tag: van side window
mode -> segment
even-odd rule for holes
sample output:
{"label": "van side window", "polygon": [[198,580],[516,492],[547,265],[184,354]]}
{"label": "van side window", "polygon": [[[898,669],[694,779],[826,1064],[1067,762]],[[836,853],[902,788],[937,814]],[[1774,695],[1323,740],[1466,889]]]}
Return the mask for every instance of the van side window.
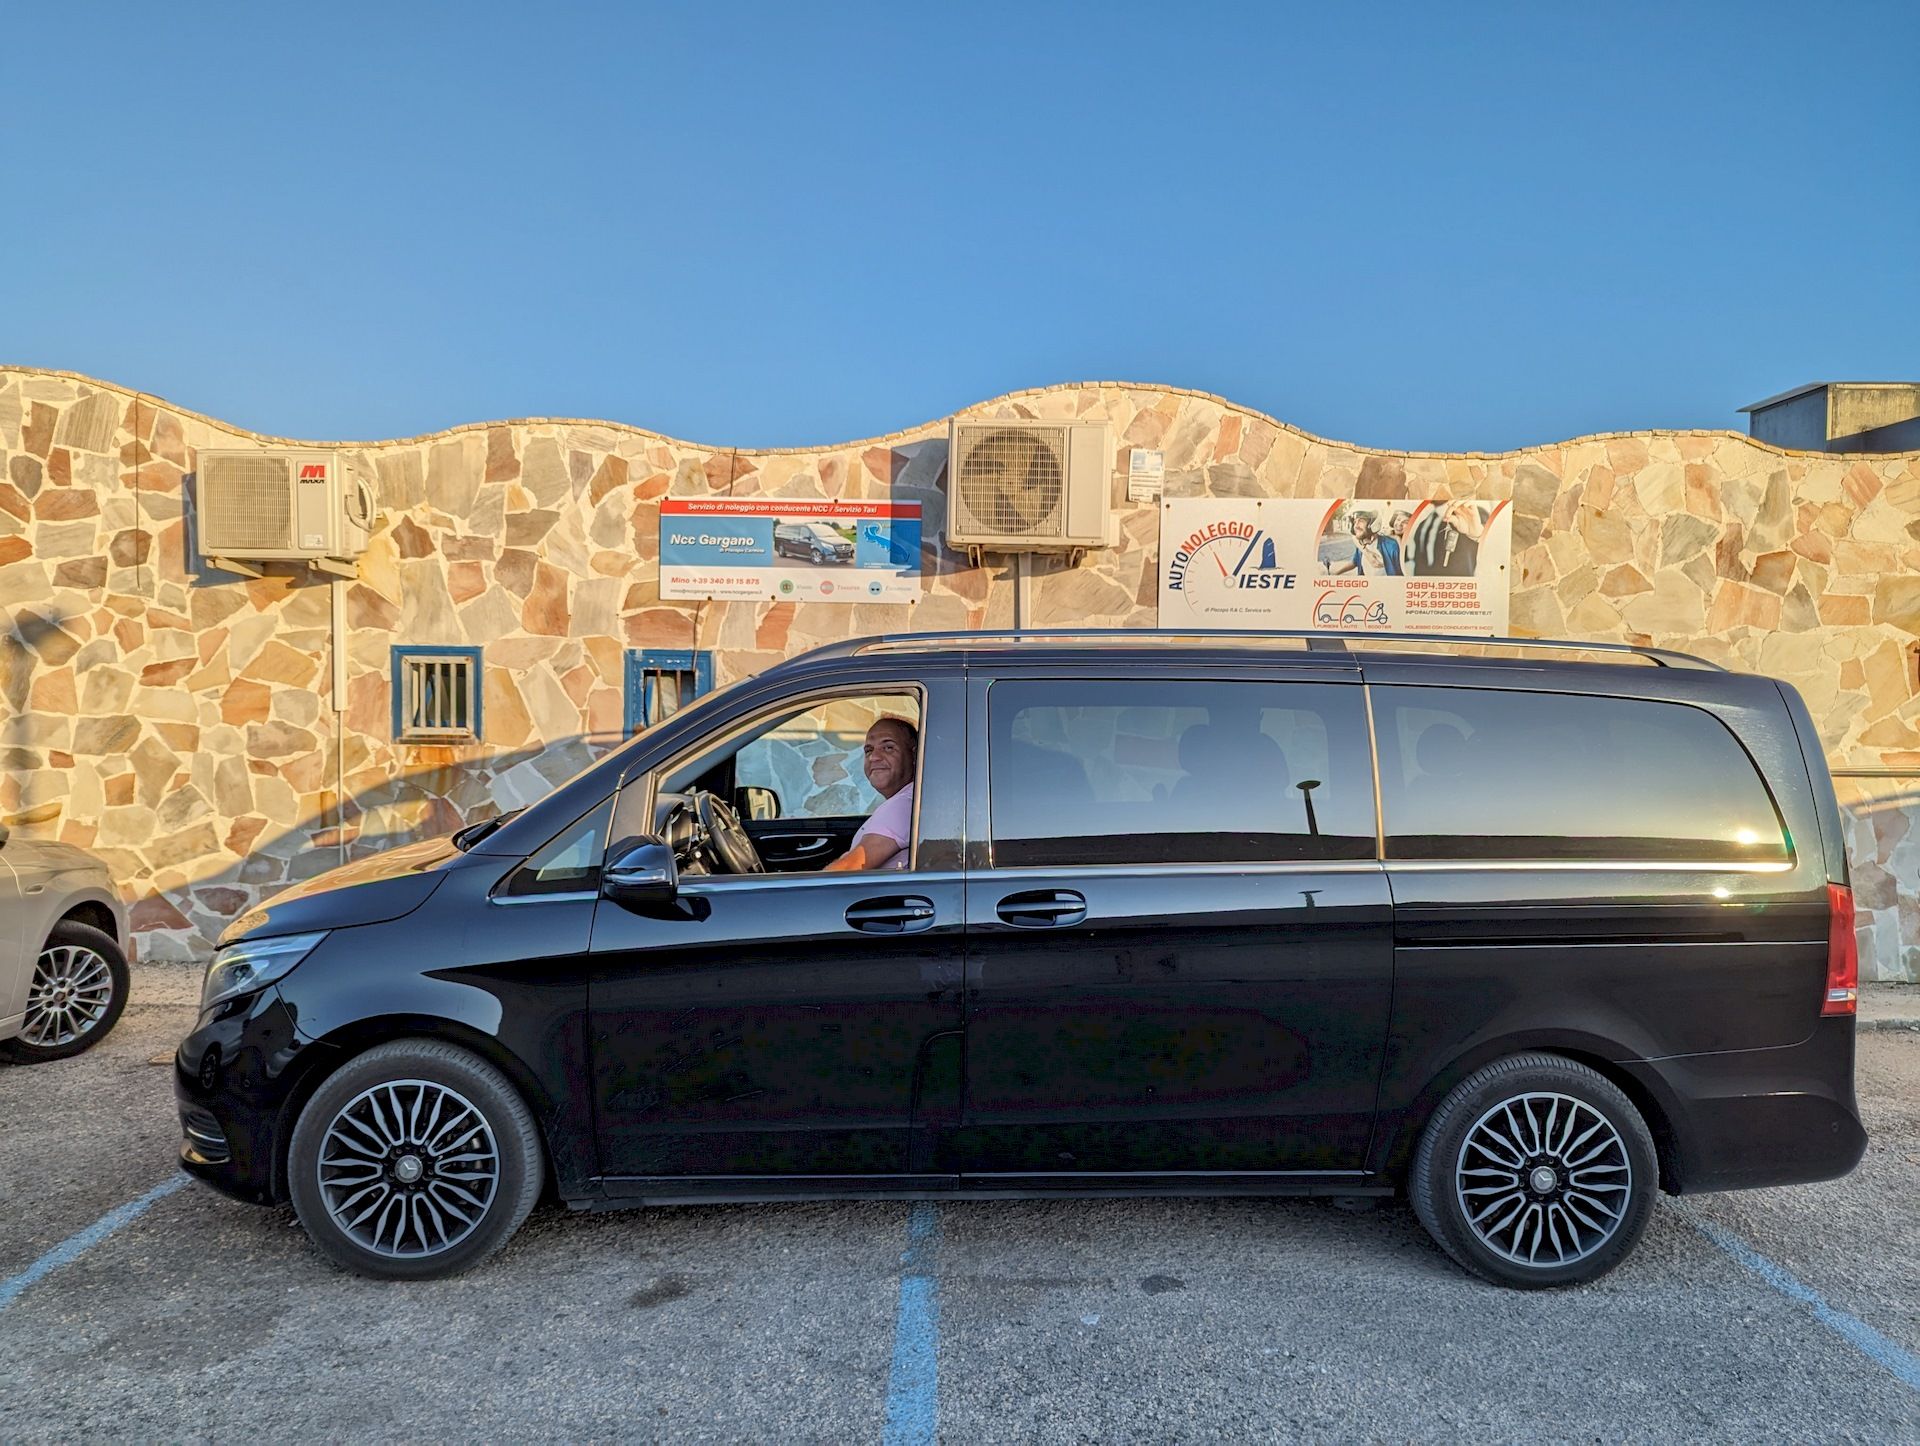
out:
{"label": "van side window", "polygon": [[1376,686],[1371,690],[1378,735],[1386,848],[1388,859],[1559,860],[1701,862],[1786,862],[1791,854],[1772,796],[1745,751],[1725,725],[1703,709],[1676,703],[1595,696],[1435,687]]}
{"label": "van side window", "polygon": [[496,897],[518,899],[596,891],[614,800],[609,798],[537,850],[497,890]]}
{"label": "van side window", "polygon": [[921,727],[917,700],[909,695],[862,694],[833,699],[784,720],[740,748],[734,756],[736,789],[758,788],[772,795],[779,818],[866,818],[881,801],[863,774],[863,749],[867,730],[881,717],[903,718],[917,730]]}
{"label": "van side window", "polygon": [[1375,816],[1364,707],[1358,686],[1254,682],[1001,680],[989,689],[989,773],[993,861],[995,867],[1368,859],[1375,854]]}

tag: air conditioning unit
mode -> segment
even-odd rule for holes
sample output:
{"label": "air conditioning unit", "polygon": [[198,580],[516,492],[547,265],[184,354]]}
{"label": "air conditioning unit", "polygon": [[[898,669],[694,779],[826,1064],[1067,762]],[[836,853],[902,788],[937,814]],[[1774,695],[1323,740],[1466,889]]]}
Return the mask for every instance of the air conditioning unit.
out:
{"label": "air conditioning unit", "polygon": [[1113,456],[1107,425],[1016,421],[955,421],[951,425],[946,539],[948,546],[976,558],[982,553],[1065,552],[1072,554],[1108,545]]}
{"label": "air conditioning unit", "polygon": [[209,563],[224,570],[259,576],[258,562],[296,560],[348,577],[356,572],[352,561],[365,551],[375,518],[373,493],[363,478],[350,472],[339,452],[316,450],[201,449],[198,454],[196,493],[198,550]]}

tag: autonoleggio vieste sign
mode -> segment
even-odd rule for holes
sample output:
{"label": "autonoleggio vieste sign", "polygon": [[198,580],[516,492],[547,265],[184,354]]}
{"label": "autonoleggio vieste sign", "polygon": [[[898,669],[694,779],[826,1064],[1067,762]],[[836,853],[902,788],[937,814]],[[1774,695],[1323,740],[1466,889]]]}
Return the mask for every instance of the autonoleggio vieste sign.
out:
{"label": "autonoleggio vieste sign", "polygon": [[1376,631],[1501,636],[1508,628],[1511,563],[1511,508],[1507,503],[1459,499],[1183,499],[1167,499],[1161,503],[1159,623],[1164,628]]}

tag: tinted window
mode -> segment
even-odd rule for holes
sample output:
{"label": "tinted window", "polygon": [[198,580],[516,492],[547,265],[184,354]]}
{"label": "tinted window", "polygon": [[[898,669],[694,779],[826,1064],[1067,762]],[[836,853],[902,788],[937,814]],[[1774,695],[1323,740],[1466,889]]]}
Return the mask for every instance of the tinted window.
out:
{"label": "tinted window", "polygon": [[1721,722],[1703,710],[1680,704],[1604,697],[1439,688],[1375,687],[1372,692],[1378,726],[1387,856],[1405,859],[1577,859],[1668,862],[1783,861],[1788,857],[1784,831],[1769,793],[1741,745]]}
{"label": "tinted window", "polygon": [[498,893],[509,898],[596,891],[599,886],[599,874],[614,800],[610,798],[536,851],[508,880]]}
{"label": "tinted window", "polygon": [[995,866],[1363,859],[1373,857],[1375,821],[1365,715],[1358,687],[1320,684],[1164,681],[1008,681],[995,682],[989,693],[991,823]]}

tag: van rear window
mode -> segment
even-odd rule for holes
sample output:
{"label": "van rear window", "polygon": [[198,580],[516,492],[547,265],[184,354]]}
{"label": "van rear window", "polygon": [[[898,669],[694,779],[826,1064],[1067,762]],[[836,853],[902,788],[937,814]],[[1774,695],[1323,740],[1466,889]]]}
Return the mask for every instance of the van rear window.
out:
{"label": "van rear window", "polygon": [[1375,815],[1364,708],[1358,686],[1258,682],[1002,680],[989,689],[989,765],[993,859],[995,867],[1367,859],[1375,854]]}
{"label": "van rear window", "polygon": [[1371,691],[1376,723],[1387,858],[1410,860],[1564,860],[1730,863],[1780,863],[1791,858],[1786,833],[1770,793],[1744,748],[1717,717],[1686,704],[1593,696],[1434,687],[1375,686]]}

